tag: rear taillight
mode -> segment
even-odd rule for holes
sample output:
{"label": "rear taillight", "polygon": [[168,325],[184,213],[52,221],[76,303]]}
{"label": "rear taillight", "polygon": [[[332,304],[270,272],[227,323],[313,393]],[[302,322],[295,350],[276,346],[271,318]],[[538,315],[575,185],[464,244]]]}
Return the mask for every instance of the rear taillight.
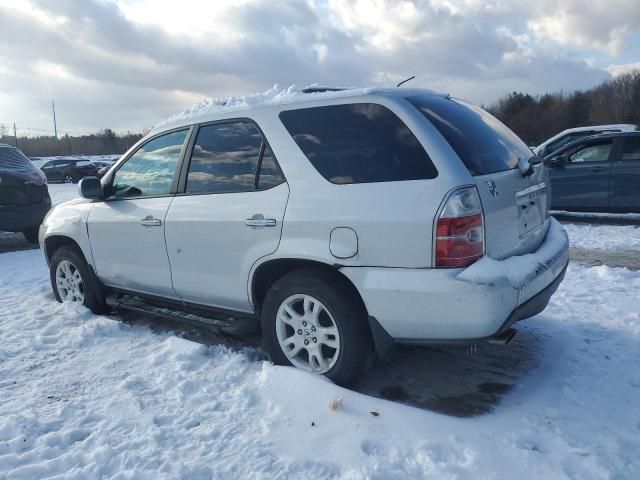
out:
{"label": "rear taillight", "polygon": [[465,187],[454,192],[450,195],[438,218],[436,228],[435,257],[435,267],[440,268],[456,268],[467,267],[482,257],[484,250],[484,232],[482,210],[479,196],[475,187]]}

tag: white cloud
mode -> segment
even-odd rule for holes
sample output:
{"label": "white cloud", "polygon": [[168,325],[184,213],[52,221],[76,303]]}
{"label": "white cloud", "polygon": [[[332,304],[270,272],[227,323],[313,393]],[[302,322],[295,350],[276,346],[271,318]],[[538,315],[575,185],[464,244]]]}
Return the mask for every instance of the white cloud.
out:
{"label": "white cloud", "polygon": [[[32,0],[0,1],[0,65],[16,66],[0,79],[0,91],[12,91],[17,100],[4,105],[0,123],[40,121],[40,108],[55,97],[62,113],[75,128],[144,128],[195,99],[261,91],[278,82],[283,85],[317,83],[360,86],[370,84],[392,85],[413,74],[418,76],[411,84],[450,92],[477,102],[489,102],[508,91],[525,90],[535,94],[554,89],[587,88],[608,77],[626,60],[617,59],[616,52],[627,49],[631,36],[639,27],[639,1],[617,0],[584,3],[577,0],[541,1],[469,0],[236,0],[161,2],[150,0],[128,0],[117,3],[101,0]],[[594,54],[593,48],[605,53]]]}

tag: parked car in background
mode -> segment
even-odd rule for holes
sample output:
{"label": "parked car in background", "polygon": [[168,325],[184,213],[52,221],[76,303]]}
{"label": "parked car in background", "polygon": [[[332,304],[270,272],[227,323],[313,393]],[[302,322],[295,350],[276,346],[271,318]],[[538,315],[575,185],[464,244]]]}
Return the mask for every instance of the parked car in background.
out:
{"label": "parked car in background", "polygon": [[598,134],[638,131],[636,125],[630,124],[615,124],[611,125],[602,125],[572,128],[565,130],[555,135],[536,147],[532,149],[536,154],[542,157],[546,157],[564,146],[581,138]]}
{"label": "parked car in background", "polygon": [[90,161],[74,158],[58,158],[44,163],[40,168],[45,174],[49,182],[77,183],[82,178],[86,176],[95,176],[99,168]]}
{"label": "parked car in background", "polygon": [[[568,239],[560,224],[548,216],[547,173],[541,162],[511,130],[476,105],[425,90],[394,88],[300,93],[278,105],[253,105],[241,111],[212,110],[157,128],[132,148],[102,179],[84,178],[78,186],[83,199],[55,207],[41,228],[40,237],[56,300],[82,302],[97,313],[113,306],[140,310],[160,305],[164,316],[169,310],[224,313],[224,318],[245,318],[261,326],[265,348],[276,363],[295,366],[347,385],[358,377],[374,350],[383,355],[390,344],[509,342],[515,333],[513,322],[541,313],[562,280],[568,263]],[[536,259],[519,262],[521,255]]]}
{"label": "parked car in background", "polygon": [[37,243],[39,226],[51,206],[51,200],[48,192],[45,175],[36,167],[30,161],[19,149],[5,144],[0,144],[0,231],[22,232],[29,241]]}
{"label": "parked car in background", "polygon": [[628,132],[626,133],[604,134],[582,138],[563,147],[545,158],[552,187],[551,209],[558,210],[620,212],[640,212],[640,132]]}

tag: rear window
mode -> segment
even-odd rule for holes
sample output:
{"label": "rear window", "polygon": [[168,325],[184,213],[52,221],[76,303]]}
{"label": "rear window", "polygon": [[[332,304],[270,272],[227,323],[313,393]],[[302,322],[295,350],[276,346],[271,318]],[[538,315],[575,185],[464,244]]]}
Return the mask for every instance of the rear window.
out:
{"label": "rear window", "polygon": [[533,154],[526,144],[506,126],[483,109],[466,102],[448,97],[431,95],[407,98],[436,128],[447,141],[458,155],[472,175],[483,175],[516,168],[519,157],[530,158]]}
{"label": "rear window", "polygon": [[390,110],[378,104],[360,103],[308,108],[281,112],[280,119],[299,147],[319,173],[326,179],[335,184],[351,184],[429,179],[437,177],[437,170],[419,141],[404,123]]}
{"label": "rear window", "polygon": [[4,171],[9,172],[13,171],[30,172],[36,171],[36,169],[28,158],[19,149],[10,147],[0,147],[0,171]]}

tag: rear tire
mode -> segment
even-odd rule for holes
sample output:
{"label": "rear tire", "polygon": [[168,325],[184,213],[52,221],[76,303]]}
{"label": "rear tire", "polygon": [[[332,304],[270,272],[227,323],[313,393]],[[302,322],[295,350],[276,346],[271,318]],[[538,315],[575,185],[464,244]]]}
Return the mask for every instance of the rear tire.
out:
{"label": "rear tire", "polygon": [[317,269],[302,269],[288,273],[276,281],[267,292],[263,305],[261,319],[264,347],[275,364],[291,365],[313,373],[323,374],[339,385],[347,386],[353,383],[364,371],[372,350],[372,344],[367,322],[366,311],[360,300],[353,295],[349,283],[337,274]]}
{"label": "rear tire", "polygon": [[67,174],[63,176],[63,183],[69,183],[67,184],[76,183],[76,180],[73,175],[69,174]]}
{"label": "rear tire", "polygon": [[50,278],[52,287],[56,300],[61,303],[68,301],[80,302],[96,314],[103,314],[109,311],[104,294],[97,286],[89,267],[80,251],[76,247],[65,245],[56,250],[51,257],[50,268]]}
{"label": "rear tire", "polygon": [[29,227],[22,232],[25,238],[31,243],[37,243],[38,241],[39,229],[39,225],[35,226]]}

